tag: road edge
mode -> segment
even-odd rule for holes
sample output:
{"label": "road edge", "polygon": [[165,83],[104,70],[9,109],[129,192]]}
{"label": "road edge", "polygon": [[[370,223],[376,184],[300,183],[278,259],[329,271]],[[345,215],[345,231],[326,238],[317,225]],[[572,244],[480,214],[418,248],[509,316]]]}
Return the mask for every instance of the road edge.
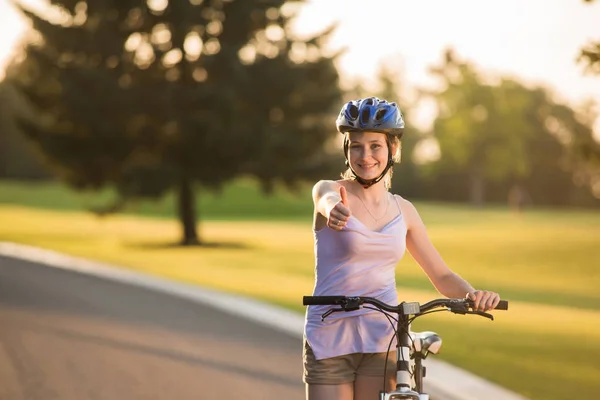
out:
{"label": "road edge", "polygon": [[[51,267],[80,273],[158,291],[204,304],[236,316],[248,319],[301,339],[303,332],[304,320],[303,316],[295,312],[250,298],[173,280],[109,264],[94,261],[28,245],[0,241],[0,256],[19,259]],[[441,360],[429,359],[424,362],[427,368],[426,389],[433,398],[448,400],[527,400],[527,398]]]}

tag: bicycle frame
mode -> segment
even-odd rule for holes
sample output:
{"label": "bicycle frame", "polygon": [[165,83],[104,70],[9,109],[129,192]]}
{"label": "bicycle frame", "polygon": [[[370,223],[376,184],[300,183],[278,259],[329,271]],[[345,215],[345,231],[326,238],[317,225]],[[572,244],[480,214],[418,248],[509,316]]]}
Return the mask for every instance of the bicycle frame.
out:
{"label": "bicycle frame", "polygon": [[[411,339],[409,335],[410,324],[409,315],[420,308],[417,302],[415,310],[414,303],[403,303],[398,313],[398,317],[396,325],[396,337],[397,341],[396,350],[396,388],[390,392],[380,391],[379,400],[394,400],[398,399],[411,400],[429,400],[429,396],[423,392],[422,384],[423,368],[421,359],[415,360],[414,367],[414,387],[412,383],[411,365],[412,351]],[[417,372],[420,378],[417,380]]]}
{"label": "bicycle frame", "polygon": [[[472,301],[468,299],[436,299],[422,305],[416,302],[403,302],[397,306],[393,306],[383,303],[376,299],[368,297],[322,296],[304,296],[303,305],[336,305],[341,307],[328,310],[322,316],[322,320],[335,311],[351,311],[359,309],[365,303],[375,306],[380,312],[389,312],[397,315],[396,330],[396,388],[388,392],[381,390],[378,400],[429,400],[429,395],[423,391],[423,381],[425,369],[422,363],[427,354],[423,354],[422,349],[416,350],[410,334],[410,324],[413,319],[425,314],[438,307],[446,307],[448,311],[459,314],[474,314],[486,317],[493,320],[493,315],[484,312],[468,310],[474,306]],[[508,310],[508,302],[503,300],[495,309]],[[437,335],[430,331],[427,337],[436,339],[441,344]],[[415,337],[415,341],[420,341],[421,337]],[[411,373],[411,363],[413,368]]]}

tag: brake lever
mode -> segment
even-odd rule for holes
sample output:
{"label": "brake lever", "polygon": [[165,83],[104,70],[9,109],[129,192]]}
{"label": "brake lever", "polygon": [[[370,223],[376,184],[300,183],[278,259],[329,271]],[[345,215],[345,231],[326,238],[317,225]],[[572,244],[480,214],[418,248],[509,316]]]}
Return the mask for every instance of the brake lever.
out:
{"label": "brake lever", "polygon": [[470,312],[467,307],[460,305],[454,305],[450,307],[449,306],[449,310],[454,313],[457,314],[463,315],[469,313],[471,313]]}
{"label": "brake lever", "polygon": [[335,312],[344,311],[346,311],[342,308],[339,308],[335,309],[330,309],[323,314],[322,315],[322,322],[330,315]]}
{"label": "brake lever", "polygon": [[455,305],[451,307],[450,306],[450,311],[456,314],[464,315],[467,314],[473,314],[485,317],[493,321],[494,319],[493,315],[490,314],[485,312],[479,311],[473,311],[468,309],[468,308]]}
{"label": "brake lever", "polygon": [[473,314],[488,318],[489,319],[493,321],[494,319],[493,315],[485,312],[479,311],[468,311],[465,313],[469,314]]}

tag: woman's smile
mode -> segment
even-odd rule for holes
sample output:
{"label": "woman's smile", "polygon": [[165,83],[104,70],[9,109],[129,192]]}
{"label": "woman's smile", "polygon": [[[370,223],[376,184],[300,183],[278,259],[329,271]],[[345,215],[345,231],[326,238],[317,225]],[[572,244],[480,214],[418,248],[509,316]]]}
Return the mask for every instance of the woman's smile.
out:
{"label": "woman's smile", "polygon": [[373,163],[359,163],[357,164],[360,170],[365,172],[366,173],[378,172],[378,169],[379,163],[377,162]]}

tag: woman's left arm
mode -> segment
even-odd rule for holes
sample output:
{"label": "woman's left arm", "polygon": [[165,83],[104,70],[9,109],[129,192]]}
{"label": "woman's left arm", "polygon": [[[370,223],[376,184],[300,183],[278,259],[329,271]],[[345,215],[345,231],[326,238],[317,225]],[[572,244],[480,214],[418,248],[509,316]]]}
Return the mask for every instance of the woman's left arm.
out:
{"label": "woman's left arm", "polygon": [[408,230],[406,243],[408,250],[415,260],[425,272],[436,289],[443,295],[449,298],[462,298],[466,296],[474,300],[476,310],[485,311],[495,308],[500,299],[498,294],[490,291],[474,289],[469,283],[457,274],[452,271],[446,264],[439,253],[430,240],[423,222],[417,210],[409,201],[402,199],[402,209]]}

